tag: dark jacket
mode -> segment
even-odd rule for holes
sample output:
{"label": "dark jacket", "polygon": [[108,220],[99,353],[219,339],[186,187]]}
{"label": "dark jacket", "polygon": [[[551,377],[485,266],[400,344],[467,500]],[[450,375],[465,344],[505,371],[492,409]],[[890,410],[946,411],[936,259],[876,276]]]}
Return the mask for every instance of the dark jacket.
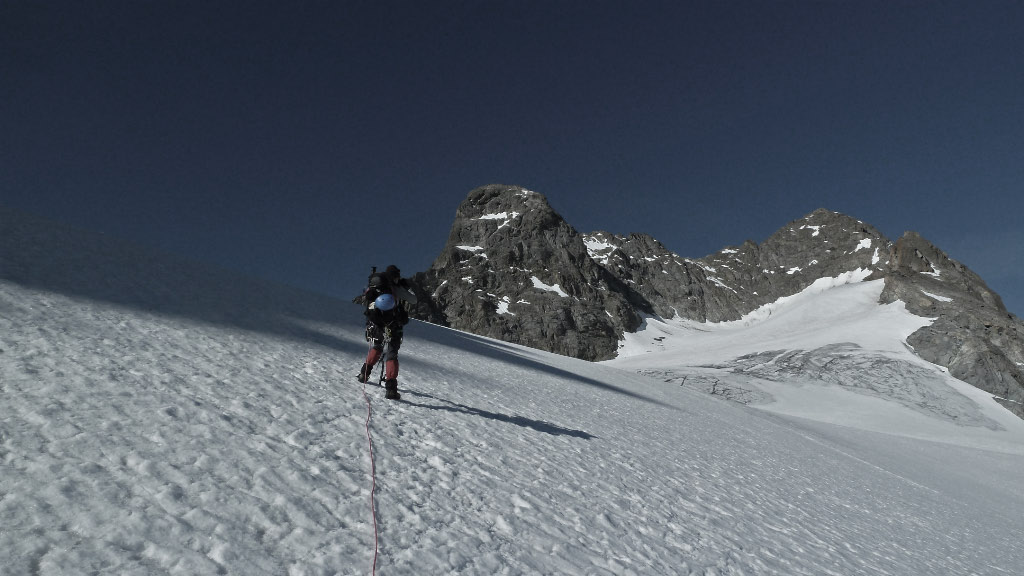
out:
{"label": "dark jacket", "polygon": [[376,309],[371,302],[371,306],[367,309],[365,313],[369,322],[380,328],[389,328],[392,330],[401,330],[409,321],[409,316],[408,312],[403,306],[399,305],[390,310],[386,311]]}
{"label": "dark jacket", "polygon": [[[418,301],[408,281],[397,274],[390,273],[390,269],[386,273],[372,273],[362,299],[367,307],[365,312],[368,322],[379,328],[387,327],[393,330],[401,330],[403,326],[409,322],[409,308]],[[381,294],[390,294],[396,299],[396,305],[392,310],[384,311],[376,309],[374,302]]]}

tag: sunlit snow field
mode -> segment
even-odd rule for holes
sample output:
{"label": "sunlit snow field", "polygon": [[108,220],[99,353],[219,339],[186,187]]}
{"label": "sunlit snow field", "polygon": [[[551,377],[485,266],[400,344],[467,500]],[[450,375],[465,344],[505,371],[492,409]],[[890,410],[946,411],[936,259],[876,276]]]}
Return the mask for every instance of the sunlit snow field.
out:
{"label": "sunlit snow field", "polygon": [[[381,389],[366,386],[376,467],[378,574],[984,574],[1021,574],[1024,558],[1018,539],[1024,531],[1024,432],[975,394],[958,410],[976,415],[981,426],[966,426],[942,414],[916,411],[875,391],[857,395],[879,404],[878,418],[890,423],[855,426],[819,397],[797,401],[814,383],[773,382],[762,368],[743,375],[729,371],[735,357],[694,340],[674,350],[675,357],[620,367],[590,364],[413,321],[401,352],[400,403],[385,401]],[[0,219],[0,573],[9,574],[370,574],[375,541],[364,388],[353,379],[366,349],[359,308],[340,300],[260,284],[85,235],[18,224]],[[759,389],[760,401],[747,406],[694,390],[674,377],[689,370],[714,372],[716,378]],[[745,353],[812,348],[833,338],[779,341]],[[822,291],[859,302],[867,283]],[[890,357],[893,350],[844,335],[841,339]],[[938,422],[906,424],[907,413]]]}
{"label": "sunlit snow field", "polygon": [[716,380],[723,394],[769,411],[857,428],[1024,455],[1024,421],[1003,408],[987,393],[950,376],[946,369],[916,357],[905,338],[932,320],[909,314],[901,301],[886,305],[877,304],[885,282],[880,280],[863,282],[868,272],[862,270],[819,280],[802,292],[763,307],[737,321],[709,324],[677,319],[668,320],[648,318],[639,333],[627,334],[620,346],[619,357],[606,364],[643,373],[693,388],[708,390]]}

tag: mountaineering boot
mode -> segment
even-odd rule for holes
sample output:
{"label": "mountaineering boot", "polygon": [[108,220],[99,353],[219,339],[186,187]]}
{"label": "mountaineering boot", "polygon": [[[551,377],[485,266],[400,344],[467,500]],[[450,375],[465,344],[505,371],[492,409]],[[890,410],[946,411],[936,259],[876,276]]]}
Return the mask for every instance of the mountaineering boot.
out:
{"label": "mountaineering boot", "polygon": [[364,362],[357,377],[357,381],[361,383],[365,383],[367,381],[370,369]]}
{"label": "mountaineering boot", "polygon": [[386,390],[385,397],[386,399],[395,400],[399,400],[401,397],[397,389],[397,379],[388,379],[385,383]]}

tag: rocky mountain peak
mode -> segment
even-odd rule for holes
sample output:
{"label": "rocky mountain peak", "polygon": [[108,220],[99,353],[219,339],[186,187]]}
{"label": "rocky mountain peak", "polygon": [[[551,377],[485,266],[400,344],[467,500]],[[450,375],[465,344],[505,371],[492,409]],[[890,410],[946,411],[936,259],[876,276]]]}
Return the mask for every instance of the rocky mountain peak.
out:
{"label": "rocky mountain peak", "polygon": [[1024,418],[1024,325],[1006,310],[1000,297],[990,289],[980,277],[915,232],[907,232],[892,247],[885,287],[880,298],[883,303],[902,301],[910,312],[934,320],[931,324],[912,334],[907,341],[922,358],[948,368],[952,375],[995,395],[1009,409]]}
{"label": "rocky mountain peak", "polygon": [[[593,359],[613,356],[622,332],[637,328],[643,314],[716,322],[736,319],[762,305],[802,290],[819,278],[861,269],[879,278],[884,274],[892,243],[871,226],[839,213],[821,208],[781,229],[760,245],[750,240],[700,259],[683,258],[649,235],[636,233],[624,236],[601,231],[581,235],[550,206],[544,196],[517,186],[491,185],[472,190],[458,208],[446,246],[420,281],[434,296],[425,300],[418,314],[424,319],[572,355]],[[584,325],[601,340],[601,344],[566,343],[566,333],[550,324],[552,317],[564,319],[571,327]],[[528,324],[542,326],[539,331],[522,328]]]}
{"label": "rocky mountain peak", "polygon": [[646,315],[710,322],[735,320],[766,304],[800,292],[821,278],[834,278],[853,272],[862,280],[886,279],[881,302],[903,301],[910,312],[936,320],[907,339],[925,359],[950,368],[953,375],[1004,398],[1010,408],[1024,415],[1024,326],[1006,311],[1000,299],[978,276],[914,232],[907,233],[894,244],[872,225],[840,213],[821,208],[785,225],[760,244],[750,240],[699,259],[684,258],[647,234],[619,235],[601,231],[581,235],[550,206],[543,195],[515,186],[491,185],[472,190],[458,208],[448,240],[432,267],[415,278],[426,294],[416,311],[417,317],[470,332],[589,360],[613,358],[623,334],[638,329]]}
{"label": "rocky mountain peak", "polygon": [[495,184],[474,189],[459,206],[456,213],[457,218],[463,218],[491,220],[506,220],[498,215],[505,214],[512,218],[517,217],[531,211],[539,211],[545,214],[553,214],[554,212],[543,195],[528,190],[518,186],[510,186]]}
{"label": "rocky mountain peak", "polygon": [[818,209],[804,217],[788,223],[759,245],[749,241],[738,247],[728,248],[700,260],[704,266],[714,270],[714,277],[721,281],[716,296],[717,308],[724,315],[708,320],[732,320],[780,297],[797,293],[822,277],[834,277],[853,270],[869,271],[871,279],[883,277],[891,243],[875,228],[851,217],[825,209]]}
{"label": "rocky mountain peak", "polygon": [[515,186],[491,185],[473,190],[459,207],[447,243],[429,270],[415,277],[418,285],[432,294],[423,301],[416,313],[422,318],[467,331],[587,359],[609,358],[614,355],[620,333],[638,328],[641,320],[636,308],[644,304],[629,300],[629,293],[589,257],[583,237],[549,206],[544,196]]}
{"label": "rocky mountain peak", "polygon": [[989,289],[983,279],[958,261],[952,259],[944,252],[915,232],[909,231],[894,244],[892,252],[890,274],[894,279],[913,278],[913,285],[930,288],[939,294],[939,298],[931,297],[932,301],[942,302],[943,293],[956,293],[960,297],[975,300],[1000,312],[1006,313],[1006,309],[1000,297]]}
{"label": "rocky mountain peak", "polygon": [[577,232],[554,211],[543,196],[516,186],[490,185],[473,190],[458,208],[447,244],[432,269],[447,272],[466,269],[468,276],[458,278],[482,290],[493,284],[498,277],[528,275],[546,285],[557,286],[568,283],[561,281],[565,273],[593,276],[597,272],[588,269],[585,245]]}
{"label": "rocky mountain peak", "polygon": [[610,275],[618,280],[630,292],[632,300],[645,303],[644,313],[652,313],[662,317],[684,316],[690,318],[703,318],[707,316],[703,304],[701,287],[706,278],[706,273],[695,261],[684,258],[668,249],[660,242],[648,235],[636,233],[624,236],[599,231],[584,236],[589,256]]}
{"label": "rocky mountain peak", "polygon": [[761,245],[762,262],[768,272],[785,269],[787,276],[806,271],[814,279],[858,268],[881,272],[885,266],[891,244],[877,229],[851,217],[824,209],[818,209],[803,218],[794,221],[777,231]]}

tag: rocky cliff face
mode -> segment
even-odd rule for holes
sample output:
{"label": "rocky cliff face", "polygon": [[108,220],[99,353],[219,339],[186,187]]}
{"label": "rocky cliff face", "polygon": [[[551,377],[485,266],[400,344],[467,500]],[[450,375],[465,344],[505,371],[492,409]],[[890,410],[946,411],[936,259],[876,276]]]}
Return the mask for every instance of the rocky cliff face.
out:
{"label": "rocky cliff face", "polygon": [[891,247],[885,288],[881,296],[882,302],[903,301],[911,313],[936,320],[932,324],[917,331],[908,338],[908,342],[923,359],[948,368],[952,375],[999,397],[1003,405],[1019,416],[1024,416],[1024,323],[1007,311],[999,296],[990,290],[980,277],[917,234],[909,231]]}
{"label": "rocky cliff face", "polygon": [[760,245],[749,241],[697,260],[685,259],[671,252],[651,237],[644,235],[622,237],[600,232],[585,236],[591,257],[609,272],[644,297],[658,315],[667,318],[677,315],[693,320],[715,322],[733,320],[780,297],[797,293],[818,279],[857,269],[870,270],[872,279],[884,276],[891,243],[875,228],[849,217],[825,210],[818,210],[804,218],[790,223]]}
{"label": "rocky cliff face", "polygon": [[589,360],[613,358],[623,333],[639,328],[644,315],[678,316],[702,322],[732,321],[778,298],[798,293],[816,280],[860,269],[871,279],[886,279],[881,301],[903,300],[912,313],[938,320],[914,334],[908,341],[924,359],[949,368],[953,375],[1005,399],[1005,405],[1024,417],[1024,323],[1007,312],[1001,301],[978,276],[912,232],[893,243],[872,226],[845,215],[821,209],[788,224],[760,244],[749,240],[700,259],[682,258],[648,235],[619,236],[604,232],[580,234],[549,206],[544,196],[519,187],[495,185],[474,189],[458,208],[448,241],[432,267],[414,278],[424,296],[416,313],[419,318],[478,334]]}
{"label": "rocky cliff face", "polygon": [[614,277],[590,258],[582,236],[549,206],[544,196],[518,187],[488,186],[474,190],[458,208],[447,244],[431,268],[413,278],[418,286],[430,296],[422,299],[417,314],[420,318],[470,332],[585,359],[600,359],[613,357],[621,333],[638,329],[642,319],[639,312],[651,310],[642,300],[636,298]]}

